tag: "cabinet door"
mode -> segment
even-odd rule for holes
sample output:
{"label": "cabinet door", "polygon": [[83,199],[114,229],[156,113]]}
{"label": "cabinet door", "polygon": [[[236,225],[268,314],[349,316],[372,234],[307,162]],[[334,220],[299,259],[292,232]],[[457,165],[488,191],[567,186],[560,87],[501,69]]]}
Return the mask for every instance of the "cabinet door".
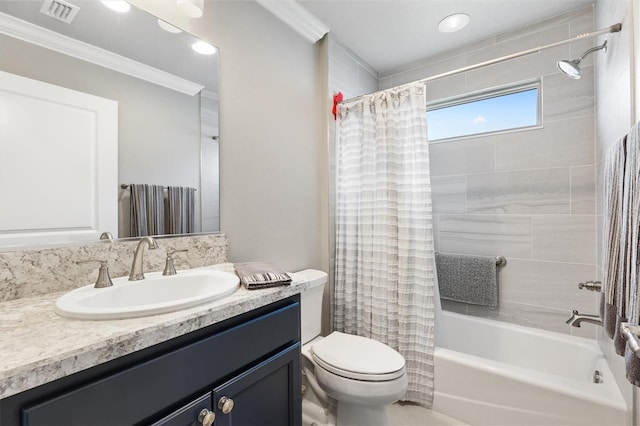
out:
{"label": "cabinet door", "polygon": [[[213,400],[216,417],[215,426],[222,426],[231,425],[236,426],[292,426],[301,424],[301,394],[300,371],[300,344],[297,343],[214,389]],[[221,401],[225,398],[233,401],[233,408],[225,415]]]}
{"label": "cabinet door", "polygon": [[211,397],[211,393],[209,392],[195,400],[156,422],[155,422],[150,426],[202,426],[202,423],[198,419],[200,413],[205,409],[212,410]]}

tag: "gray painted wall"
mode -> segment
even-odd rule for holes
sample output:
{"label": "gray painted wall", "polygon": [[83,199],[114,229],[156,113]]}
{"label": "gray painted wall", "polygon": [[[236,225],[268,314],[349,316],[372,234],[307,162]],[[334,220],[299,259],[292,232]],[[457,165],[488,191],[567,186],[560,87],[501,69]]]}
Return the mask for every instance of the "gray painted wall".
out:
{"label": "gray painted wall", "polygon": [[321,182],[327,166],[321,163],[321,151],[325,149],[321,135],[321,61],[319,48],[304,39],[256,3],[247,1],[224,1],[206,2],[204,16],[199,19],[188,19],[176,10],[175,1],[135,0],[136,4],[218,47],[220,58],[220,137],[221,230],[229,237],[229,260],[235,262],[257,260],[272,261],[289,270],[320,267],[327,255],[320,250],[321,203],[327,203],[320,195]]}

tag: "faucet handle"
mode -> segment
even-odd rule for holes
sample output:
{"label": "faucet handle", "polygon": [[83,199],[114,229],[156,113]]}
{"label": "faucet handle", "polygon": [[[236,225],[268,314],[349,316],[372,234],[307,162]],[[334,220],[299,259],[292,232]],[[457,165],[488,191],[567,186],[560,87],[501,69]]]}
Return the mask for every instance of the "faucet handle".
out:
{"label": "faucet handle", "polygon": [[186,252],[189,250],[185,249],[181,249],[183,250],[168,250],[167,253],[165,268],[164,267],[163,275],[166,276],[176,275],[177,274],[174,263],[173,255],[176,253]]}
{"label": "faucet handle", "polygon": [[97,262],[100,263],[99,271],[98,272],[98,276],[94,285],[94,288],[104,288],[114,286],[110,277],[108,268],[107,261],[91,259],[89,260],[78,261],[77,264],[81,264]]}

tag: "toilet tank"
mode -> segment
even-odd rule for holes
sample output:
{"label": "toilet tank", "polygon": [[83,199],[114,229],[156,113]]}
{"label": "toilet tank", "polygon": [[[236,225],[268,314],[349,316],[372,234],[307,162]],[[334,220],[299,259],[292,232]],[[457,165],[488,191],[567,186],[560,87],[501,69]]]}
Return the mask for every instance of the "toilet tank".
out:
{"label": "toilet tank", "polygon": [[311,283],[311,287],[300,294],[301,328],[301,337],[303,345],[321,334],[322,314],[322,303],[325,285],[327,281],[327,273],[317,270],[308,269],[297,273],[306,277]]}

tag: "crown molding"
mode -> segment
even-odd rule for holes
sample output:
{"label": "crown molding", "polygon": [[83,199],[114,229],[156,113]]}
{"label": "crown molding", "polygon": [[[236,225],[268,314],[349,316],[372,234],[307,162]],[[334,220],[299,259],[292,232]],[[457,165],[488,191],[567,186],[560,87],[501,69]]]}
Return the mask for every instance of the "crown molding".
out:
{"label": "crown molding", "polygon": [[199,84],[112,52],[41,27],[6,14],[0,12],[0,33],[36,45],[88,62],[164,87],[192,96],[200,92],[205,87]]}
{"label": "crown molding", "polygon": [[295,0],[256,0],[256,2],[272,13],[282,21],[288,25],[306,39],[314,43],[321,39],[325,34],[329,32],[329,27],[313,15]]}

